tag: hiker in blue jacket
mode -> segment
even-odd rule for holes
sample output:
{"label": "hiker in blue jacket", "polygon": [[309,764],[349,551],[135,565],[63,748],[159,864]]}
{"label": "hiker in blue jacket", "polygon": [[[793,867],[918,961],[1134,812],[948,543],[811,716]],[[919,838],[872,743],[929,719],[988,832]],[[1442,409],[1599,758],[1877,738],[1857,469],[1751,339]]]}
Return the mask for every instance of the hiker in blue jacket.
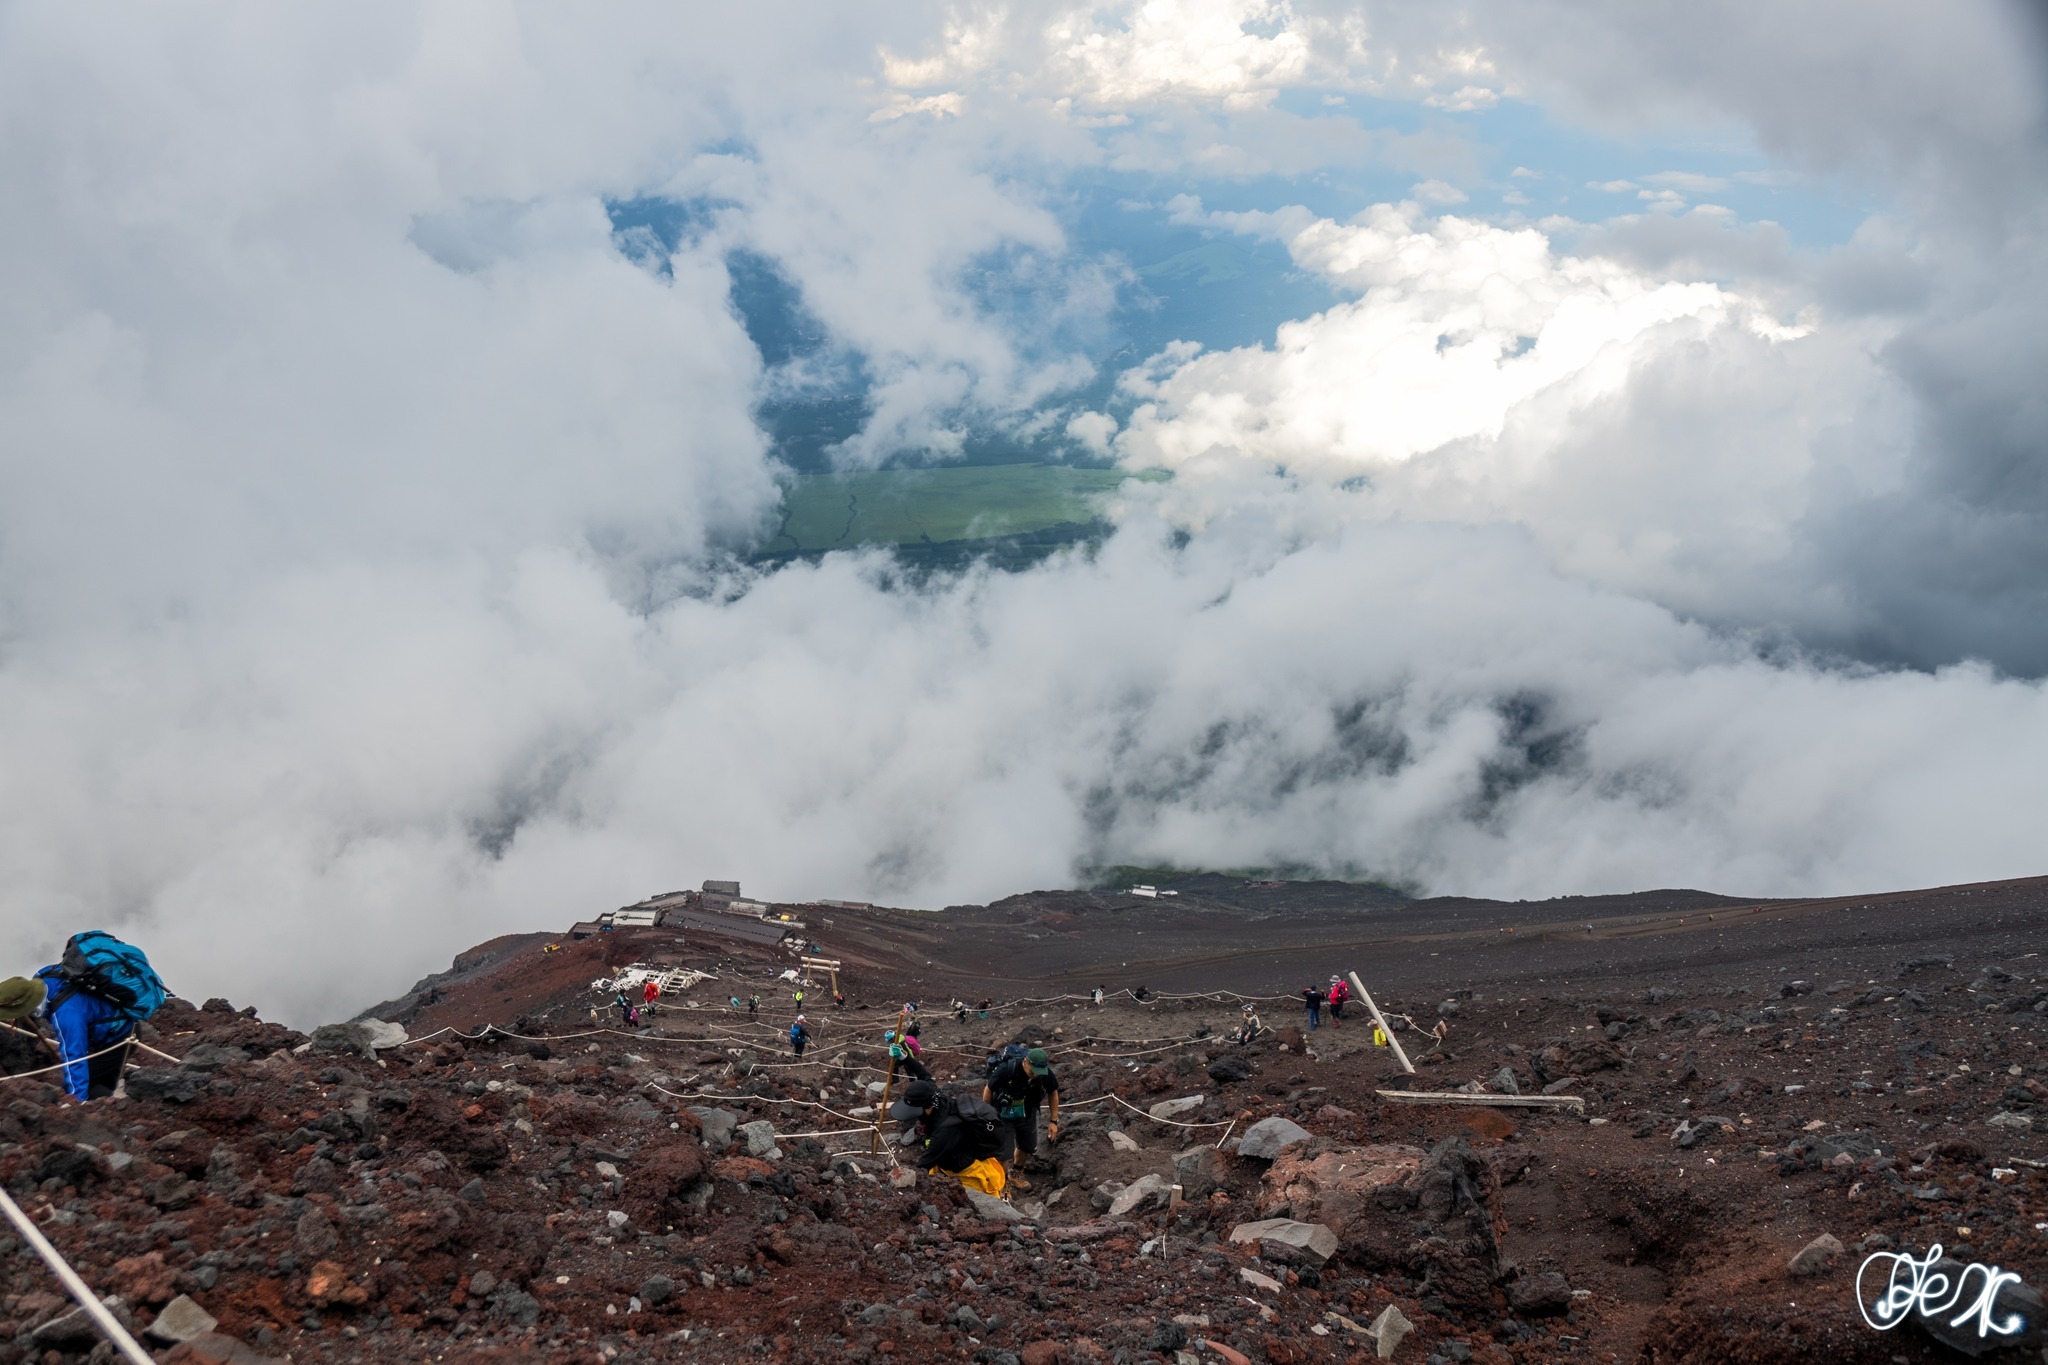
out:
{"label": "hiker in blue jacket", "polygon": [[142,950],[99,929],[74,934],[66,943],[62,959],[27,978],[15,977],[0,983],[0,1020],[45,1019],[52,1027],[67,1092],[77,1101],[109,1097],[118,1089],[138,1024],[162,1005],[168,993]]}
{"label": "hiker in blue jacket", "polygon": [[0,983],[0,1019],[12,1021],[33,1017],[47,1019],[55,1034],[66,1089],[75,1100],[101,1099],[114,1093],[126,1062],[136,1025],[123,1011],[82,991],[65,992],[59,968],[52,964],[29,978],[15,977]]}

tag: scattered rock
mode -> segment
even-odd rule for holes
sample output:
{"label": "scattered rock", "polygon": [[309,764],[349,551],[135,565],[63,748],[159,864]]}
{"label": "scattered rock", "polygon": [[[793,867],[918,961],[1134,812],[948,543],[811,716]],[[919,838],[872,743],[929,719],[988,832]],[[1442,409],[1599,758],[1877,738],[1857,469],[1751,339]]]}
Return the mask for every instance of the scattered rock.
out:
{"label": "scattered rock", "polygon": [[1788,1269],[1794,1276],[1809,1276],[1821,1273],[1832,1268],[1845,1251],[1844,1244],[1831,1234],[1824,1233],[1815,1238],[1790,1258],[1787,1264]]}
{"label": "scattered rock", "polygon": [[306,1283],[306,1295],[315,1305],[354,1307],[367,1302],[369,1295],[366,1287],[353,1281],[345,1267],[333,1261],[319,1261],[313,1268]]}
{"label": "scattered rock", "polygon": [[1521,1094],[1520,1087],[1512,1067],[1503,1066],[1487,1083],[1487,1088],[1495,1093],[1510,1096],[1517,1096]]}
{"label": "scattered rock", "polygon": [[1024,1215],[1010,1202],[975,1189],[963,1189],[969,1202],[976,1211],[984,1220],[998,1222],[1024,1222]]}
{"label": "scattered rock", "polygon": [[1312,1135],[1299,1125],[1284,1117],[1274,1116],[1260,1121],[1247,1128],[1237,1144],[1236,1150],[1240,1156],[1273,1161],[1288,1147],[1309,1140]]}
{"label": "scattered rock", "polygon": [[1239,1271],[1239,1277],[1243,1282],[1256,1288],[1278,1293],[1284,1288],[1280,1281],[1248,1267],[1242,1267]]}
{"label": "scattered rock", "polygon": [[1122,1152],[1135,1152],[1140,1150],[1140,1145],[1121,1130],[1111,1129],[1108,1134],[1108,1139],[1113,1149]]}
{"label": "scattered rock", "polygon": [[772,1122],[765,1120],[757,1120],[739,1125],[736,1131],[745,1143],[747,1155],[755,1159],[780,1160],[784,1153],[778,1146]]}
{"label": "scattered rock", "polygon": [[181,1294],[171,1300],[146,1330],[147,1334],[156,1340],[171,1344],[183,1343],[212,1332],[218,1321],[190,1297]]}
{"label": "scattered rock", "polygon": [[1368,1330],[1375,1344],[1375,1352],[1378,1358],[1390,1358],[1402,1341],[1413,1329],[1413,1325],[1401,1312],[1397,1305],[1389,1303],[1369,1326]]}
{"label": "scattered rock", "polygon": [[1526,1316],[1538,1316],[1560,1314],[1570,1309],[1572,1302],[1572,1291],[1564,1276],[1554,1270],[1518,1278],[1509,1288],[1509,1303],[1514,1312]]}
{"label": "scattered rock", "polygon": [[164,1069],[139,1069],[128,1072],[125,1079],[126,1094],[133,1100],[158,1100],[176,1104],[190,1103],[206,1092],[209,1078],[203,1071],[179,1067]]}
{"label": "scattered rock", "polygon": [[2030,1116],[2014,1112],[2000,1111],[1986,1120],[1988,1126],[2019,1132],[2031,1131],[2035,1121]]}
{"label": "scattered rock", "polygon": [[[59,1349],[99,1341],[102,1336],[97,1323],[84,1306],[81,1305],[34,1328],[31,1334],[33,1341],[38,1347]],[[118,1309],[122,1301],[117,1298],[111,1297],[102,1301],[111,1310]]]}
{"label": "scattered rock", "polygon": [[1206,1096],[1195,1095],[1160,1101],[1150,1106],[1147,1112],[1153,1119],[1170,1119],[1198,1109],[1206,1102]]}
{"label": "scattered rock", "polygon": [[1148,1207],[1166,1205],[1171,1199],[1171,1183],[1156,1173],[1145,1175],[1128,1185],[1114,1197],[1106,1211],[1112,1217],[1121,1217]]}
{"label": "scattered rock", "polygon": [[1207,1073],[1216,1084],[1223,1085],[1241,1082],[1250,1078],[1253,1073],[1253,1066],[1249,1059],[1239,1054],[1225,1054],[1214,1059],[1208,1064]]}
{"label": "scattered rock", "polygon": [[1339,1244],[1336,1234],[1327,1226],[1288,1219],[1269,1219],[1238,1225],[1229,1233],[1231,1243],[1257,1243],[1267,1259],[1290,1263],[1300,1260],[1319,1266],[1335,1254]]}
{"label": "scattered rock", "polygon": [[701,1125],[701,1141],[706,1148],[714,1152],[723,1152],[730,1143],[740,1120],[736,1113],[725,1109],[692,1106],[689,1112],[696,1117]]}

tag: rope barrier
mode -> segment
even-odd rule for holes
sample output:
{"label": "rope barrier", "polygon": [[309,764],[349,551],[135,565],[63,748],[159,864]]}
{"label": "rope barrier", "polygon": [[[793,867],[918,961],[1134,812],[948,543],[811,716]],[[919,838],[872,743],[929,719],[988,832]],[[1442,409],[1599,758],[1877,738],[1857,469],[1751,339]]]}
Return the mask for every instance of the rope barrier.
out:
{"label": "rope barrier", "polygon": [[66,1070],[70,1066],[84,1063],[88,1061],[129,1046],[133,1040],[124,1040],[78,1058],[29,1071],[8,1074],[0,1078],[6,1080],[19,1080]]}

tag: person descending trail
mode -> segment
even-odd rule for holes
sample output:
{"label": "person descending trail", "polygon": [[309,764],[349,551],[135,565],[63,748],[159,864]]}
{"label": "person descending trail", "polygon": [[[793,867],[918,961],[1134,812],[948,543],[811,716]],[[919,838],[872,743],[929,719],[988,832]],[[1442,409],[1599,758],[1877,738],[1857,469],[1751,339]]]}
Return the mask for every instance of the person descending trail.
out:
{"label": "person descending trail", "polygon": [[622,1023],[630,1026],[636,1019],[636,1011],[622,988],[615,991],[614,1004],[619,1011]]}
{"label": "person descending trail", "polygon": [[801,1060],[812,1036],[807,1027],[806,1016],[798,1014],[792,1024],[788,1035],[792,1050],[796,1058]]}
{"label": "person descending trail", "polygon": [[1333,1026],[1341,1025],[1343,1007],[1349,997],[1349,989],[1340,975],[1332,975],[1327,992],[1330,1020]]}
{"label": "person descending trail", "polygon": [[1306,1010],[1307,1028],[1311,1031],[1319,1029],[1321,1021],[1321,1011],[1324,1000],[1323,992],[1317,987],[1311,986],[1304,989],[1302,993]]}
{"label": "person descending trail", "polygon": [[991,1104],[970,1096],[943,1096],[932,1081],[918,1080],[907,1086],[901,1098],[890,1106],[889,1117],[903,1126],[904,1145],[914,1147],[913,1162],[930,1173],[954,1175],[964,1187],[1000,1197],[1009,1185],[1005,1165],[1015,1153],[1015,1138],[1010,1126],[1002,1121]]}
{"label": "person descending trail", "polygon": [[160,1008],[168,993],[142,950],[100,930],[78,933],[68,941],[60,962],[43,968],[29,978],[12,978],[0,984],[0,1020],[46,1019],[53,1029],[67,1093],[78,1102],[114,1095],[132,1046],[136,1026]]}
{"label": "person descending trail", "polygon": [[644,1011],[651,1014],[653,1008],[660,994],[660,986],[654,978],[648,978],[645,982],[643,988],[643,1003]]}
{"label": "person descending trail", "polygon": [[761,1001],[758,993],[749,996],[747,1007],[750,1020],[757,1018]]}

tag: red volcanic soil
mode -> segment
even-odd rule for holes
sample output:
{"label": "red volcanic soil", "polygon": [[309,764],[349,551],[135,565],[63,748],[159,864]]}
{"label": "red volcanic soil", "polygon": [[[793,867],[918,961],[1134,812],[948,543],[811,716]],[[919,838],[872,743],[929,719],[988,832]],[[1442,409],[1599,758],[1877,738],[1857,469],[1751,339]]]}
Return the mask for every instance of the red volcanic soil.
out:
{"label": "red volcanic soil", "polygon": [[[124,1099],[70,1107],[39,1077],[10,1079],[0,1120],[0,1179],[93,1286],[142,1326],[179,1293],[219,1320],[217,1332],[162,1360],[413,1361],[1351,1361],[1379,1359],[1363,1330],[1392,1305],[1412,1324],[1395,1361],[1878,1362],[1962,1359],[1914,1325],[1877,1333],[1858,1314],[1852,1277],[1866,1254],[1931,1246],[2048,1282],[2048,983],[2044,880],[1837,899],[1749,903],[1684,891],[1527,904],[1417,900],[1333,884],[1254,888],[1205,877],[1167,901],[1053,891],[938,914],[805,908],[806,934],[843,963],[844,1011],[820,982],[805,1003],[817,1040],[800,1064],[787,1051],[790,952],[692,931],[497,939],[375,1013],[403,1022],[412,1040],[368,1056],[347,1028],[307,1038],[213,1003],[167,1006],[146,1035],[183,1064],[146,1056]],[[987,1049],[1016,1039],[1050,1046],[1063,1089],[1062,1135],[1019,1168],[1030,1184],[992,1217],[951,1181],[901,1169],[858,1114],[887,1062],[878,1038],[906,998],[921,1001],[928,1061],[948,1088],[974,1090]],[[20,1248],[0,1266],[0,1362],[85,1359],[94,1348],[36,1258]],[[717,978],[672,997],[637,1035],[592,1022],[593,980],[630,961],[697,967]],[[1404,1079],[1358,1012],[1303,1037],[1299,988],[1356,968],[1420,1064]],[[1580,1097],[1583,1111],[1400,1104],[1382,1091],[1510,1086]],[[1335,1243],[1328,1258],[1231,1232],[1267,1216],[1324,1225]],[[1308,1134],[1269,1160],[1236,1151],[1247,1128],[1278,1118]],[[1250,994],[1272,1031],[1247,1047],[1225,1041]],[[1804,1275],[1787,1263],[1823,1233],[1845,1248]],[[2033,1337],[1990,1359],[2040,1359]],[[726,1003],[759,992],[760,1020]]]}

